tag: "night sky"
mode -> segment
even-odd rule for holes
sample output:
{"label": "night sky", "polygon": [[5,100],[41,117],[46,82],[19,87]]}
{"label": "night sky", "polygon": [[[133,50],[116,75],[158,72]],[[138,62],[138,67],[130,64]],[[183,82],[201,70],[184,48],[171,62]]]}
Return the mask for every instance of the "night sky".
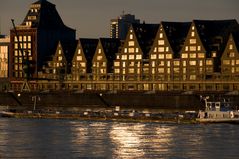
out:
{"label": "night sky", "polygon": [[[77,37],[90,38],[109,37],[110,31],[110,19],[114,19],[123,13],[128,14],[126,13],[134,14],[139,19],[148,23],[159,23],[162,21],[191,21],[194,19],[205,19],[209,20],[228,19],[236,19],[239,23],[239,0],[47,0],[56,5],[58,12],[61,16],[65,24],[70,27],[77,30]],[[36,2],[36,0],[0,0],[0,30],[1,34],[9,34],[9,31],[12,26],[10,18],[15,19],[16,26],[23,22],[23,20],[30,6],[30,4]]]}

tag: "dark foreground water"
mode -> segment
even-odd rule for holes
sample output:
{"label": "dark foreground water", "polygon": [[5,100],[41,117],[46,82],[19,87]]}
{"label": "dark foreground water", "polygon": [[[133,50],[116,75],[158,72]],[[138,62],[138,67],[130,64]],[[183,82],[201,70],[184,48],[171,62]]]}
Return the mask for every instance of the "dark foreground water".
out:
{"label": "dark foreground water", "polygon": [[179,125],[173,124],[118,122],[104,122],[88,121],[52,120],[14,119],[0,118],[0,158],[25,158],[23,159],[47,158],[51,159],[86,158],[100,159],[107,158],[166,158],[175,159],[173,158],[183,159],[190,158],[211,159],[228,158],[226,159],[239,158],[239,125],[224,124],[198,125]]}

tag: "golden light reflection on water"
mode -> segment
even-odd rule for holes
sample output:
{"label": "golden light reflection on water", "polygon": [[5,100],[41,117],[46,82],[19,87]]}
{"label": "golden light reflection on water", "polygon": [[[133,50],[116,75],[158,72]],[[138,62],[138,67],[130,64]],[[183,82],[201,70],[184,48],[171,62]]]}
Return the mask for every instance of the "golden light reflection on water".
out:
{"label": "golden light reflection on water", "polygon": [[146,127],[146,125],[142,123],[129,125],[128,123],[126,124],[118,123],[120,124],[116,124],[112,125],[112,127],[110,131],[110,137],[115,146],[115,148],[113,154],[115,157],[126,158],[143,158],[148,157],[144,155],[152,150],[157,152],[158,151],[167,151],[167,146],[165,148],[165,144],[166,145],[170,144],[171,139],[171,135],[170,135],[173,129],[173,127],[164,127],[153,129],[151,128],[153,127]]}
{"label": "golden light reflection on water", "polygon": [[126,156],[133,156],[138,158],[144,155],[144,151],[141,149],[139,149],[140,143],[141,141],[139,137],[139,131],[143,130],[143,126],[141,125],[134,126],[130,127],[127,127],[121,124],[117,125],[113,125],[111,130],[110,133],[110,137],[112,141],[116,146],[114,153],[117,156],[125,157]]}

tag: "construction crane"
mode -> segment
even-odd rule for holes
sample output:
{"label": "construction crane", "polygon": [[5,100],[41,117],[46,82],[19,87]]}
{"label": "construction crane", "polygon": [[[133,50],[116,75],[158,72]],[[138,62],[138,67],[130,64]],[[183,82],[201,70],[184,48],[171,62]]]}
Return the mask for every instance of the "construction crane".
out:
{"label": "construction crane", "polygon": [[30,62],[28,56],[28,52],[24,51],[21,46],[20,44],[19,37],[14,21],[14,19],[11,19],[13,26],[14,31],[17,39],[18,47],[21,53],[22,59],[22,70],[24,81],[22,86],[21,91],[26,91],[30,92],[31,91],[28,83],[30,76]]}

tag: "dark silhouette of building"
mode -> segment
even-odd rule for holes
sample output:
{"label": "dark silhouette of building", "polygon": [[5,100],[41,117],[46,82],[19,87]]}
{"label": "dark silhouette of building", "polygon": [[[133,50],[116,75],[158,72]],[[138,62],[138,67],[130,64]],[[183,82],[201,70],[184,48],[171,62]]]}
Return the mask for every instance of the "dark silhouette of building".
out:
{"label": "dark silhouette of building", "polygon": [[[29,65],[27,70],[30,72],[26,72],[33,78],[38,78],[38,72],[41,71],[43,65],[45,60],[55,52],[55,49],[59,41],[66,41],[70,42],[75,40],[75,30],[65,26],[54,5],[46,0],[40,0],[30,5],[30,8],[22,24],[16,27],[17,33],[19,38],[17,38],[14,28],[10,32],[10,39],[9,70],[9,75],[11,79],[21,79],[25,78],[23,72],[24,62],[28,61]],[[18,39],[20,44],[18,44]],[[22,53],[21,48],[23,51]]]}
{"label": "dark silhouette of building", "polygon": [[122,40],[124,40],[125,39],[129,28],[131,24],[135,24],[133,23],[139,24],[140,22],[140,20],[139,19],[135,19],[135,15],[128,14],[124,14],[119,17],[115,19],[113,19],[111,20],[110,29],[110,37],[113,38],[118,38]]}

